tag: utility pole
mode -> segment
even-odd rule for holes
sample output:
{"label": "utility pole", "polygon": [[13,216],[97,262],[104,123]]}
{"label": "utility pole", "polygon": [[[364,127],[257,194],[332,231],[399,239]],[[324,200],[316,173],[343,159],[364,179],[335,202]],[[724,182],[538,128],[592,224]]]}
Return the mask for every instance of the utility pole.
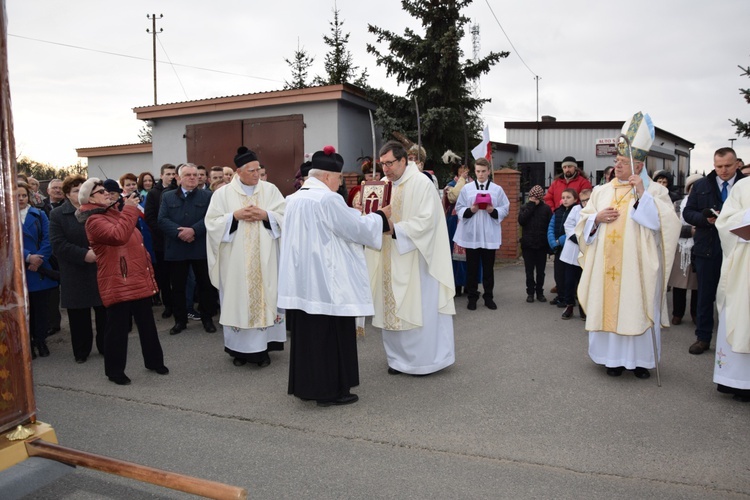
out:
{"label": "utility pole", "polygon": [[[157,71],[156,48],[156,35],[157,37],[156,22],[157,20],[163,18],[163,14],[161,14],[157,17],[155,13],[151,15],[147,14],[147,19],[152,20],[152,28],[145,30],[152,35],[153,39],[153,70],[154,92],[154,105],[157,105]],[[159,28],[158,33],[163,32],[163,29]]]}
{"label": "utility pole", "polygon": [[731,138],[727,140],[730,141],[730,147],[734,148],[733,147],[733,143],[738,139],[734,138]]}

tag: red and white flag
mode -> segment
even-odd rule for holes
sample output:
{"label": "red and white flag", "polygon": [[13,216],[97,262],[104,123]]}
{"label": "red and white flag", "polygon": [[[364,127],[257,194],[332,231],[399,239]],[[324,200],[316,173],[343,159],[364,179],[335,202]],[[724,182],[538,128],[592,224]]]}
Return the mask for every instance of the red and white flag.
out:
{"label": "red and white flag", "polygon": [[489,128],[488,126],[485,126],[482,133],[483,139],[481,143],[472,150],[472,154],[475,159],[483,157],[490,161],[491,161],[492,157],[492,149],[490,141]]}

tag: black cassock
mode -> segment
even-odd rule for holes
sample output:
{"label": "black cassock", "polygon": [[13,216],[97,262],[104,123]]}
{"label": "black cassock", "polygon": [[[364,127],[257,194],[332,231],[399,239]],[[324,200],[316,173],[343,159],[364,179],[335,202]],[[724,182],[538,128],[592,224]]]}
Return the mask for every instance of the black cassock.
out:
{"label": "black cassock", "polygon": [[359,385],[359,379],[356,337],[356,325],[354,317],[345,317],[309,314],[301,310],[286,310],[286,318],[290,333],[290,365],[288,393],[307,400],[330,400],[349,394],[350,388]]}

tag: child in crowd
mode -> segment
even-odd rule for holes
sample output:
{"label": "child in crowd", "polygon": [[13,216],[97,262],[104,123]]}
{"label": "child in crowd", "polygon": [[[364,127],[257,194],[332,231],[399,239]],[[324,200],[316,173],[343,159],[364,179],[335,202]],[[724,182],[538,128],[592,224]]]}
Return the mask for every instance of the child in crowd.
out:
{"label": "child in crowd", "polygon": [[[575,228],[580,218],[580,212],[586,205],[591,195],[592,189],[585,189],[581,191],[579,198],[579,204],[574,206],[571,210],[564,224],[564,229],[566,237],[563,249],[560,255],[560,259],[564,268],[565,289],[564,293],[561,297],[566,308],[562,315],[562,319],[566,320],[571,318],[575,307],[577,293],[577,289],[581,276],[582,270],[578,263],[579,248],[575,233]],[[586,320],[586,315],[579,303],[579,312],[582,320]]]}
{"label": "child in crowd", "polygon": [[[544,192],[542,186],[536,185],[529,192],[528,202],[519,208],[518,222],[522,229],[521,245],[526,274],[526,284],[527,302],[534,303],[535,297],[540,302],[546,301],[543,291],[545,276],[545,269],[548,255],[547,230],[552,213],[550,207],[543,202]],[[533,276],[536,271],[536,278]]]}
{"label": "child in crowd", "polygon": [[572,208],[577,204],[578,199],[578,195],[575,189],[567,188],[562,192],[561,199],[561,205],[554,211],[548,227],[547,235],[549,247],[554,253],[554,274],[558,296],[549,303],[564,309],[567,305],[564,300],[565,290],[565,272],[564,263],[560,261],[560,257],[566,238],[564,224],[570,213]]}

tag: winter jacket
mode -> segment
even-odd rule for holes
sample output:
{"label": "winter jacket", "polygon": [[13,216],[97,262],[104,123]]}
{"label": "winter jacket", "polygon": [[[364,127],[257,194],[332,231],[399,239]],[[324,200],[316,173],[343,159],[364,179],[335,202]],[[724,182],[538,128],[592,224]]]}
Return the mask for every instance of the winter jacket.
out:
{"label": "winter jacket", "polygon": [[[158,224],[164,236],[164,258],[168,261],[200,260],[207,259],[205,218],[212,192],[197,188],[187,195],[184,194],[182,188],[163,192],[158,218]],[[178,227],[191,227],[195,233],[195,240],[189,243],[178,238]]]}
{"label": "winter jacket", "polygon": [[565,221],[570,213],[572,207],[565,207],[564,205],[560,205],[554,212],[547,229],[547,238],[550,249],[551,249],[557,252],[561,251],[565,243],[566,236],[565,234],[564,225]]}
{"label": "winter jacket", "polygon": [[536,205],[533,201],[522,205],[519,211],[518,220],[519,225],[523,227],[521,242],[522,248],[527,249],[548,249],[548,244],[546,235],[549,222],[552,216],[552,212],[549,206],[542,202]]}
{"label": "winter jacket", "polygon": [[554,211],[560,206],[562,194],[565,189],[572,188],[580,195],[580,192],[585,189],[592,189],[592,186],[590,182],[585,176],[582,171],[578,170],[577,175],[570,180],[566,179],[563,174],[557,176],[548,189],[543,201]]}
{"label": "winter jacket", "polygon": [[75,215],[76,207],[67,199],[62,206],[54,209],[50,215],[49,233],[53,252],[58,261],[60,270],[61,304],[62,308],[69,308],[78,309],[102,306],[101,298],[99,294],[97,280],[97,267],[95,262],[90,263],[84,262],[90,246],[84,225],[79,222]]}
{"label": "winter jacket", "polygon": [[[48,271],[52,271],[52,267],[49,262],[52,254],[48,230],[49,226],[48,220],[46,214],[40,209],[29,207],[26,217],[22,225],[23,241],[23,249],[24,267],[28,266],[27,257],[33,254],[42,256],[44,261],[40,269],[44,269]],[[26,278],[27,288],[29,292],[34,292],[54,288],[58,286],[58,282],[48,276],[44,271],[40,272],[33,272],[26,268]]]}
{"label": "winter jacket", "polygon": [[144,213],[145,220],[151,232],[152,242],[152,247],[155,253],[164,253],[164,243],[163,234],[158,225],[158,217],[162,196],[165,191],[176,189],[177,185],[175,180],[170,186],[164,187],[161,179],[157,181],[145,200]]}
{"label": "winter jacket", "polygon": [[143,245],[142,236],[135,226],[139,213],[138,207],[124,206],[121,213],[116,207],[108,207],[92,204],[81,205],[76,214],[77,219],[85,225],[86,233],[92,248],[96,254],[98,286],[103,305],[108,307],[114,304],[152,297],[159,290],[154,277],[150,256]]}
{"label": "winter jacket", "polygon": [[[687,203],[683,212],[683,218],[689,224],[695,227],[694,242],[692,252],[694,256],[710,258],[717,256],[721,257],[722,252],[720,239],[715,226],[707,221],[707,217],[703,213],[704,209],[711,208],[718,212],[722,209],[723,203],[721,199],[721,192],[717,183],[717,173],[713,171],[703,178],[695,182],[689,195]],[[738,170],[735,177],[735,183],[745,176]]]}

